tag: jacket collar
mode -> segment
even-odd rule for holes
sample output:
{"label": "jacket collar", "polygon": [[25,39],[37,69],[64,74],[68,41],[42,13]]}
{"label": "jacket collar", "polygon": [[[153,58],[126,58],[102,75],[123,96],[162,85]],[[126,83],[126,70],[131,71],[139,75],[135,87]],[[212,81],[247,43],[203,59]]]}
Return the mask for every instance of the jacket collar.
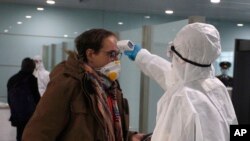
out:
{"label": "jacket collar", "polygon": [[84,72],[81,68],[80,66],[80,62],[77,57],[77,54],[73,52],[70,52],[66,62],[65,63],[65,68],[64,73],[69,75],[79,80],[81,80],[83,78]]}

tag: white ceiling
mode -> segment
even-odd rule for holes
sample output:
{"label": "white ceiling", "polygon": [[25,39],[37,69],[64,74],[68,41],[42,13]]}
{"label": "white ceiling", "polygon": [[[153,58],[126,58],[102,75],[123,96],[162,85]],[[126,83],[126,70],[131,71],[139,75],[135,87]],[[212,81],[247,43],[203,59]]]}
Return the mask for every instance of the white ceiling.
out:
{"label": "white ceiling", "polygon": [[[204,16],[210,18],[227,20],[236,21],[250,21],[250,0],[221,0],[221,3],[215,4],[210,3],[210,0],[55,0],[57,4],[52,6],[76,8],[94,9],[111,11],[134,12],[138,13],[153,14],[164,14],[165,9],[171,9],[175,11],[174,16],[186,16],[184,17],[193,16]],[[41,6],[47,6],[46,0],[0,0],[0,2],[4,2],[22,4],[27,4]]]}

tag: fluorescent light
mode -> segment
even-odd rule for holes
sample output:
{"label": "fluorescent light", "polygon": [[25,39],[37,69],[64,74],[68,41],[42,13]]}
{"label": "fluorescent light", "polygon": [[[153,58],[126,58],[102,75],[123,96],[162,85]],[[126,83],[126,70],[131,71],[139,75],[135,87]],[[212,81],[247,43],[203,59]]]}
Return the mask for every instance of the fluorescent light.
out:
{"label": "fluorescent light", "polygon": [[20,21],[18,21],[17,24],[22,24],[22,22]]}
{"label": "fluorescent light", "polygon": [[123,25],[123,22],[118,22],[119,25]]}
{"label": "fluorescent light", "polygon": [[144,16],[145,19],[150,19],[150,16]]}
{"label": "fluorescent light", "polygon": [[165,13],[170,15],[171,14],[175,13],[174,12],[173,10],[166,10]]}
{"label": "fluorescent light", "polygon": [[4,30],[5,34],[6,33],[10,31],[7,29]]}
{"label": "fluorescent light", "polygon": [[63,36],[66,38],[69,36],[66,34]]}
{"label": "fluorescent light", "polygon": [[45,9],[41,7],[38,7],[37,10],[39,11],[43,11]]}
{"label": "fluorescent light", "polygon": [[47,0],[46,3],[51,5],[55,4],[55,1],[53,0]]}
{"label": "fluorescent light", "polygon": [[220,3],[220,0],[210,0],[211,3]]}
{"label": "fluorescent light", "polygon": [[28,19],[31,19],[33,17],[29,15],[24,16]]}
{"label": "fluorescent light", "polygon": [[239,27],[243,27],[245,25],[240,23],[236,25]]}

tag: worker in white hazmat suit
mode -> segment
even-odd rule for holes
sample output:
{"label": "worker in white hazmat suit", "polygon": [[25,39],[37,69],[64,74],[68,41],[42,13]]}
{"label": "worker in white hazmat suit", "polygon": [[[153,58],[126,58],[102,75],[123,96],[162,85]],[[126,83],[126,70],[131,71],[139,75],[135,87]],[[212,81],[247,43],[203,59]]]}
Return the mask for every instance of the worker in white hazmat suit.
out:
{"label": "worker in white hazmat suit", "polygon": [[37,56],[34,56],[33,60],[35,61],[36,65],[36,67],[33,73],[34,76],[37,77],[38,83],[39,92],[41,96],[43,95],[47,87],[47,85],[50,79],[49,76],[49,71],[45,70],[42,60],[41,56],[39,55],[35,55]]}
{"label": "worker in white hazmat suit", "polygon": [[152,54],[145,49],[142,49],[136,44],[133,51],[125,51],[126,55],[137,64],[142,71],[151,78],[155,80],[165,91],[164,95],[160,99],[157,104],[157,108],[156,125],[154,129],[151,141],[229,141],[230,136],[229,131],[230,130],[229,125],[238,124],[234,109],[226,88],[214,75],[214,69],[212,64],[221,52],[220,36],[216,28],[212,25],[201,23],[195,23],[184,26],[178,33],[170,46],[169,53],[171,57],[172,53],[172,63],[156,55]]}

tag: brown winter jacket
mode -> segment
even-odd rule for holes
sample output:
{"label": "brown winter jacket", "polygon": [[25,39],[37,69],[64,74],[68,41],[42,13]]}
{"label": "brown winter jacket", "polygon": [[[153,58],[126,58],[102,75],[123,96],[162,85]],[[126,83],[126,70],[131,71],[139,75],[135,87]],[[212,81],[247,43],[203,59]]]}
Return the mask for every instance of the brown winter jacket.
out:
{"label": "brown winter jacket", "polygon": [[[88,82],[86,78],[82,72],[79,67],[79,63],[76,58],[75,55],[71,54],[68,59],[68,60],[57,65],[50,75],[50,81],[48,85],[47,89],[40,101],[35,112],[30,120],[27,125],[23,134],[23,141],[104,141],[105,131],[104,133],[103,122],[101,119],[101,116],[97,108],[95,97],[93,92],[89,92],[85,89],[83,89],[83,84]],[[129,123],[128,118],[128,114],[129,114],[127,102],[123,97],[121,91],[117,96],[118,100],[118,104],[121,115],[123,129],[124,141],[128,140],[132,134],[131,132],[128,132]]]}

